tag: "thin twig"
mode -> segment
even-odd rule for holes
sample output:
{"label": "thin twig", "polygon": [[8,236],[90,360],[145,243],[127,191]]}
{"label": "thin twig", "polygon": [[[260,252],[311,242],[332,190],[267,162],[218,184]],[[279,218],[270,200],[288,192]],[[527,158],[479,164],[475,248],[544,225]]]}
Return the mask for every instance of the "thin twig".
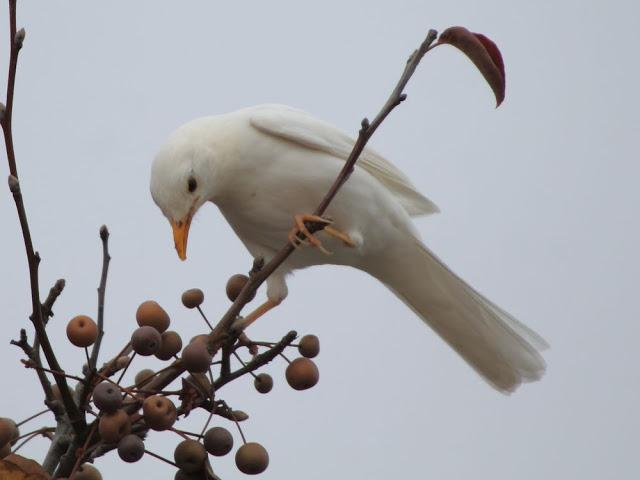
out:
{"label": "thin twig", "polygon": [[100,229],[100,236],[102,243],[103,256],[102,257],[102,268],[100,281],[98,289],[98,310],[97,317],[98,335],[92,349],[89,366],[93,371],[96,367],[101,345],[102,339],[104,335],[104,311],[106,287],[109,265],[111,258],[108,248],[109,231],[105,224]]}
{"label": "thin twig", "polygon": [[17,428],[24,424],[46,413],[50,411],[51,410],[47,408],[47,409],[41,411],[17,423],[16,424]]}
{"label": "thin twig", "polygon": [[146,449],[145,448],[144,452],[149,455],[155,458],[175,467],[178,468],[178,466],[173,462],[161,456]]}
{"label": "thin twig", "polygon": [[41,435],[49,438],[47,434],[55,431],[55,428],[49,427],[44,427],[37,430],[24,435],[18,438],[27,437],[10,452],[14,454],[26,444],[35,438]]}
{"label": "thin twig", "polygon": [[78,381],[78,382],[83,383],[85,382],[85,379],[74,375],[68,374],[61,370],[55,370],[44,367],[40,367],[31,363],[32,362],[22,360],[23,365],[27,368],[34,369],[52,374],[55,377],[60,377],[67,378]]}
{"label": "thin twig", "polygon": [[215,390],[219,390],[223,386],[233,380],[245,374],[253,371],[265,365],[271,361],[283,351],[297,336],[297,332],[293,331],[290,331],[275,345],[269,350],[257,355],[249,362],[241,368],[231,373],[226,377],[221,377],[216,380],[214,384]]}
{"label": "thin twig", "polygon": [[200,306],[198,306],[196,307],[203,319],[206,323],[212,332],[213,328],[213,327],[202,310]]}
{"label": "thin twig", "polygon": [[[87,361],[88,369],[85,375],[86,380],[85,384],[78,393],[79,402],[80,408],[85,408],[92,389],[93,383],[98,375],[103,371],[98,372],[96,368],[102,341],[104,334],[104,307],[108,269],[111,258],[108,248],[109,231],[104,224],[99,231],[102,244],[102,267],[99,285],[97,290],[98,294],[98,303],[97,320],[98,334],[96,340],[93,345],[90,355],[87,353]],[[86,348],[85,352],[88,352]]]}
{"label": "thin twig", "polygon": [[[45,395],[46,403],[53,405],[54,399],[51,382],[44,371],[42,369],[42,364],[39,357],[36,352],[35,348],[30,346],[25,329],[20,329],[20,336],[19,340],[11,340],[10,343],[21,348],[29,360],[35,365],[41,368],[35,369]],[[58,416],[61,412],[59,411],[53,411]]]}

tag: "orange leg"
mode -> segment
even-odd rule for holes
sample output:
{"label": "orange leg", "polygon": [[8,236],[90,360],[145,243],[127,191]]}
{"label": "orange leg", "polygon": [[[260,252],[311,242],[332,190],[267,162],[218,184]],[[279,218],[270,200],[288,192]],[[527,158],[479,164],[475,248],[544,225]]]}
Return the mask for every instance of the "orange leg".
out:
{"label": "orange leg", "polygon": [[232,326],[232,330],[243,331],[254,322],[259,318],[279,304],[272,300],[268,300],[253,311],[246,316],[235,321]]}

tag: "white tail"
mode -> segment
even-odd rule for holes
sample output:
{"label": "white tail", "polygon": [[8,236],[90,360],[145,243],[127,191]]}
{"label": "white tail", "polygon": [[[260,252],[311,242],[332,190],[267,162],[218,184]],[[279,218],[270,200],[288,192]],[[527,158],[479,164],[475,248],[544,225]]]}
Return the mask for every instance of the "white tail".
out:
{"label": "white tail", "polygon": [[455,274],[417,239],[408,238],[404,245],[385,254],[370,273],[379,279],[413,310],[494,387],[504,393],[512,393],[521,383],[539,380],[544,373],[546,364],[539,352],[548,346],[541,337],[481,295]]}

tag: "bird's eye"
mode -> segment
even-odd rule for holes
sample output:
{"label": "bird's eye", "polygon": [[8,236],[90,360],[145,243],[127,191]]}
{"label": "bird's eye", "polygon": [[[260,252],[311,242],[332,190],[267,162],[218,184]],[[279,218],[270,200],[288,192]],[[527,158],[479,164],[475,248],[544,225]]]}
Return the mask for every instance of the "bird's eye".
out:
{"label": "bird's eye", "polygon": [[189,192],[192,193],[196,190],[197,186],[197,183],[194,177],[189,177],[187,185],[188,189]]}

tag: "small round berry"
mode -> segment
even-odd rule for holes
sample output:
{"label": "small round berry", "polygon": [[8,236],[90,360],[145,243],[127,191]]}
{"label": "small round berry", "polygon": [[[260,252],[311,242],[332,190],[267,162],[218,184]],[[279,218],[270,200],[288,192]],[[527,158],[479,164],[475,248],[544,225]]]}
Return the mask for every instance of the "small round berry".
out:
{"label": "small round berry", "polygon": [[78,347],[84,348],[90,346],[96,341],[98,334],[98,328],[95,322],[90,317],[83,315],[78,315],[70,320],[66,329],[67,337],[72,344]]}
{"label": "small round berry", "polygon": [[204,468],[204,463],[207,457],[207,453],[203,445],[194,440],[184,440],[178,444],[174,452],[174,458],[176,465],[187,473],[194,473],[200,471]]}
{"label": "small round berry", "polygon": [[117,448],[118,454],[122,460],[128,463],[135,463],[143,457],[145,448],[143,440],[135,434],[128,434],[119,441]]}
{"label": "small round berry", "polygon": [[236,453],[235,459],[238,469],[242,472],[249,475],[255,475],[264,472],[268,466],[269,462],[269,458],[268,453],[264,447],[258,443],[254,442],[250,442],[241,446]]}
{"label": "small round berry", "polygon": [[233,438],[230,432],[226,429],[222,427],[214,427],[206,431],[203,439],[205,448],[211,455],[218,456],[223,456],[229,453],[233,447]]}
{"label": "small round berry", "polygon": [[196,341],[189,344],[183,349],[181,358],[187,370],[192,373],[203,373],[208,371],[212,359],[205,343],[203,342]]}
{"label": "small round berry", "polygon": [[301,357],[293,360],[288,366],[285,373],[286,379],[290,386],[296,390],[306,390],[316,385],[319,379],[319,372],[317,367],[313,361],[303,357]]}
{"label": "small round berry", "polygon": [[[232,302],[236,300],[245,285],[249,280],[248,276],[241,274],[235,274],[230,277],[227,283],[226,288],[226,292],[228,297]],[[250,302],[255,296],[255,291],[249,299]]]}
{"label": "small round berry", "polygon": [[196,288],[187,290],[183,293],[181,298],[183,305],[187,308],[191,309],[195,308],[199,306],[203,303],[204,299],[204,293],[199,289]]}
{"label": "small round berry", "polygon": [[320,343],[318,337],[314,335],[304,335],[301,339],[298,345],[298,349],[300,353],[303,357],[309,358],[313,358],[317,356],[320,350]]}
{"label": "small round berry", "polygon": [[268,393],[272,390],[273,386],[273,380],[270,375],[265,373],[261,373],[255,377],[254,382],[254,386],[258,392],[264,394]]}
{"label": "small round berry", "polygon": [[122,394],[119,388],[112,383],[104,381],[95,387],[93,393],[93,400],[96,406],[101,412],[108,413],[112,413],[119,409],[122,405]]}
{"label": "small round berry", "polygon": [[181,351],[182,347],[182,340],[180,336],[177,332],[173,331],[164,331],[161,336],[161,344],[159,349],[155,355],[158,359],[165,361],[169,360],[175,355]]}
{"label": "small round berry", "polygon": [[139,326],[151,326],[161,333],[168,329],[170,323],[170,319],[167,313],[157,302],[150,300],[141,303],[136,312],[136,320]]}
{"label": "small round berry", "polygon": [[155,353],[159,350],[161,343],[161,335],[157,329],[151,326],[148,325],[140,327],[134,331],[131,337],[131,345],[134,351],[140,355],[145,356],[149,356]]}

